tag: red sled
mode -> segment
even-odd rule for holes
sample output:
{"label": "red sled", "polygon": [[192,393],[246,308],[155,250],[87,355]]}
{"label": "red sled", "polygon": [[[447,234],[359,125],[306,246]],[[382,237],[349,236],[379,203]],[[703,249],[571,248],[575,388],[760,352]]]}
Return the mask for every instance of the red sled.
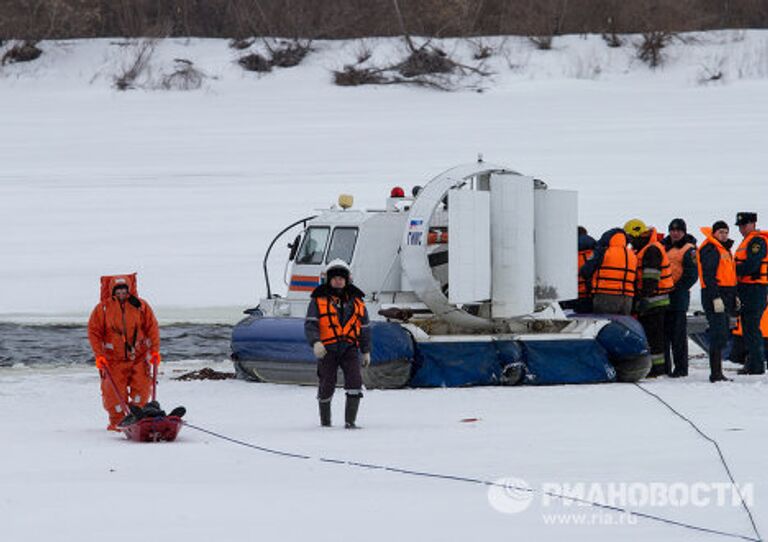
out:
{"label": "red sled", "polygon": [[140,442],[159,442],[163,441],[170,442],[175,440],[184,422],[177,416],[167,416],[156,418],[143,418],[131,424],[119,428],[129,440]]}

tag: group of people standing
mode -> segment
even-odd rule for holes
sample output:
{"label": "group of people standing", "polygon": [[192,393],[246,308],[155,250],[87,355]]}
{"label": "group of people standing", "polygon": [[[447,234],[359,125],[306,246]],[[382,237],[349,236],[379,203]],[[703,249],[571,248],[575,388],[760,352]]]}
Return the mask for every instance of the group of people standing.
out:
{"label": "group of people standing", "polygon": [[757,229],[757,213],[740,211],[735,220],[743,239],[734,254],[728,224],[720,219],[708,227],[699,228],[705,240],[697,247],[697,239],[688,233],[686,222],[681,218],[675,218],[669,223],[667,236],[659,235],[656,230],[637,218],[627,221],[623,228],[611,228],[596,242],[583,227],[579,227],[579,297],[572,307],[578,312],[634,315],[642,325],[648,340],[652,361],[650,376],[668,375],[672,377],[688,376],[687,312],[690,304],[690,289],[699,280],[701,288],[701,302],[706,315],[711,340],[709,353],[710,382],[729,380],[722,372],[722,353],[730,335],[731,317],[738,317],[746,356],[745,366],[739,374],[764,374],[766,369],[761,323],[765,311],[768,292],[768,233]]}

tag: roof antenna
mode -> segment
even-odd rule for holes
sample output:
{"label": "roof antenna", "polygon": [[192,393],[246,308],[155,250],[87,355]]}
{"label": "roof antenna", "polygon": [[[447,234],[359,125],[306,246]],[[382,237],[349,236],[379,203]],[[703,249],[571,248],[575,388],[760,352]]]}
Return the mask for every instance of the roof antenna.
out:
{"label": "roof antenna", "polygon": [[482,153],[478,153],[477,158],[477,162],[479,163],[483,163],[483,155]]}

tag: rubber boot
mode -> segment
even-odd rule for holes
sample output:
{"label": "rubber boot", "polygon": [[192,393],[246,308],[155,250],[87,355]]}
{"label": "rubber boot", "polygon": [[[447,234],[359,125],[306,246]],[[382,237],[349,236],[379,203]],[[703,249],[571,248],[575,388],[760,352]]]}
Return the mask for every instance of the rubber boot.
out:
{"label": "rubber boot", "polygon": [[325,401],[318,401],[319,406],[320,422],[323,427],[331,427],[331,400]]}
{"label": "rubber boot", "polygon": [[360,400],[360,395],[346,395],[345,414],[345,428],[350,429],[354,429],[358,428],[355,424],[359,406]]}
{"label": "rubber boot", "polygon": [[728,381],[732,380],[724,376],[722,369],[722,351],[713,349],[710,354],[710,375],[709,380],[713,383],[720,381]]}

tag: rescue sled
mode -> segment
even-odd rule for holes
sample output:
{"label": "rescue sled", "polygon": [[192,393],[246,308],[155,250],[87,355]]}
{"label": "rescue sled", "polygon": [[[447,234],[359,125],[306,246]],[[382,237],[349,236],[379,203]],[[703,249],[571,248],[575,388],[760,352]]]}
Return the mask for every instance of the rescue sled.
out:
{"label": "rescue sled", "polygon": [[[115,384],[109,368],[105,366],[103,370],[115,393],[120,399],[123,412],[130,413],[117,427],[129,440],[139,442],[158,442],[163,441],[170,442],[175,440],[184,422],[180,416],[170,415],[146,416],[129,423],[125,423],[133,414],[134,410],[130,408]],[[152,365],[152,395],[151,402],[156,404],[157,370],[157,365]],[[179,407],[182,416],[185,411],[184,407]]]}
{"label": "rescue sled", "polygon": [[140,442],[145,442],[174,441],[183,425],[183,421],[177,416],[166,416],[157,418],[144,418],[124,427],[120,428],[124,435],[130,440]]}
{"label": "rescue sled", "polygon": [[[267,294],[232,331],[232,358],[239,378],[282,383],[316,384],[316,360],[304,337],[304,318],[312,290],[323,281],[322,271],[327,263],[339,257],[351,266],[353,283],[367,294],[365,300],[372,322],[372,361],[362,374],[366,388],[433,387],[504,384],[554,384],[635,381],[646,376],[651,364],[647,341],[641,326],[633,318],[595,315],[566,316],[557,301],[577,298],[577,192],[551,189],[544,182],[503,167],[480,161],[445,171],[407,198],[402,188],[394,187],[383,209],[353,210],[351,196],[340,196],[338,204],[286,226],[269,244],[263,263]],[[268,271],[269,255],[279,239],[297,226],[302,229],[290,244],[283,279],[288,289],[284,296],[273,292]]]}

